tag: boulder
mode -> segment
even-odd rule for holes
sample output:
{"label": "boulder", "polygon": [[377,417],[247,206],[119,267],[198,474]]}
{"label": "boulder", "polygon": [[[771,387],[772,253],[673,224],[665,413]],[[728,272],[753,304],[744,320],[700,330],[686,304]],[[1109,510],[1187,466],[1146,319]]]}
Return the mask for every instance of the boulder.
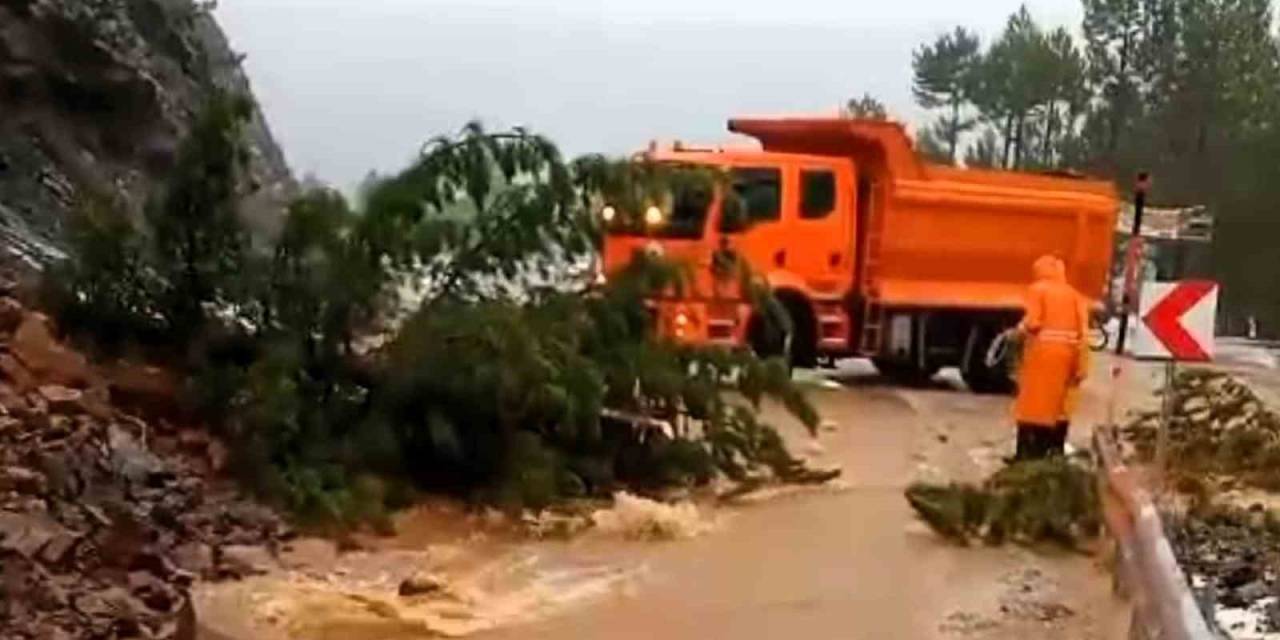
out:
{"label": "boulder", "polygon": [[37,383],[35,378],[16,358],[8,354],[0,354],[0,373],[15,386],[18,392],[24,393],[35,387]]}
{"label": "boulder", "polygon": [[98,546],[105,565],[118,569],[129,570],[133,569],[137,560],[143,553],[148,541],[149,533],[142,523],[130,514],[122,512],[114,516],[113,523],[100,538]]}
{"label": "boulder", "polygon": [[121,587],[111,587],[106,589],[78,594],[72,601],[73,608],[93,621],[95,627],[115,628],[123,637],[134,637],[138,621],[144,613],[144,606]]}
{"label": "boulder", "polygon": [[144,483],[154,476],[165,473],[166,468],[163,462],[137,439],[119,426],[111,425],[108,430],[109,466],[116,475],[130,480],[136,483]]}
{"label": "boulder", "polygon": [[218,569],[220,573],[238,578],[267,573],[278,565],[265,547],[250,545],[230,545],[221,548],[218,554]]}
{"label": "boulder", "polygon": [[79,536],[75,535],[68,530],[58,528],[39,552],[39,559],[47,565],[61,565],[72,552],[79,540]]}
{"label": "boulder", "polygon": [[446,579],[439,575],[429,572],[419,572],[403,580],[399,587],[399,596],[408,597],[437,594],[445,592],[448,586]]}
{"label": "boulder", "polygon": [[117,362],[106,370],[105,375],[112,397],[122,405],[134,408],[146,415],[175,415],[178,411],[180,386],[177,378],[164,369],[137,363]]}
{"label": "boulder", "polygon": [[52,580],[46,579],[39,580],[34,586],[32,596],[37,606],[46,610],[59,608],[67,606],[69,602],[67,591],[62,586]]}
{"label": "boulder", "polygon": [[1270,591],[1264,582],[1259,580],[1244,585],[1236,589],[1236,594],[1241,601],[1249,605],[1270,595]]}
{"label": "boulder", "polygon": [[226,446],[217,440],[212,440],[206,450],[206,459],[211,470],[216,473],[225,470],[230,458],[230,453]]}
{"label": "boulder", "polygon": [[214,565],[213,550],[208,544],[196,541],[190,541],[177,546],[173,553],[173,559],[175,563],[181,570],[200,576],[205,575],[212,571]]}
{"label": "boulder", "polygon": [[5,296],[0,298],[0,332],[5,333],[11,333],[19,326],[25,316],[26,312],[22,304],[13,298]]}
{"label": "boulder", "polygon": [[50,412],[63,415],[71,415],[82,412],[83,392],[59,385],[44,385],[39,387],[37,391],[47,404]]}
{"label": "boulder", "polygon": [[10,347],[17,359],[40,381],[78,388],[89,386],[96,378],[85,357],[60,343],[55,336],[48,317],[39,313],[28,313],[13,335]]}
{"label": "boulder", "polygon": [[106,386],[98,385],[89,388],[82,393],[78,406],[79,410],[88,415],[100,420],[108,420],[112,418],[115,412],[111,404],[110,392]]}
{"label": "boulder", "polygon": [[[6,415],[23,416],[27,413],[29,407],[26,401],[18,391],[13,387],[8,384],[0,383],[0,407]],[[13,360],[11,356],[4,355],[0,355],[0,361],[7,356],[15,365],[17,360]]]}
{"label": "boulder", "polygon": [[178,603],[178,596],[173,588],[150,572],[144,571],[133,571],[128,574],[128,582],[131,594],[152,611],[167,613],[173,610]]}
{"label": "boulder", "polygon": [[26,494],[43,494],[47,485],[45,476],[38,471],[25,467],[15,466],[0,467],[0,492],[7,491],[15,491]]}
{"label": "boulder", "polygon": [[61,539],[71,536],[70,532],[44,514],[28,514],[8,512],[0,512],[0,550],[13,552],[28,559],[37,559],[42,549],[56,538]]}

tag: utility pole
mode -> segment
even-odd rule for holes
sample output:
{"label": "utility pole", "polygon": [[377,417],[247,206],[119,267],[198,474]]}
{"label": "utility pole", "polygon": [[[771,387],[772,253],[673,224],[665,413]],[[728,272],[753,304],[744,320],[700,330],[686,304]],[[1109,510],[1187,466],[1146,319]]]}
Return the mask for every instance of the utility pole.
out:
{"label": "utility pole", "polygon": [[1148,172],[1140,172],[1137,177],[1133,196],[1134,214],[1129,243],[1118,336],[1116,343],[1116,356],[1123,356],[1126,346],[1130,313],[1136,308],[1137,302],[1135,294],[1138,283],[1138,271],[1140,267],[1142,239],[1141,233],[1143,216],[1150,180]]}

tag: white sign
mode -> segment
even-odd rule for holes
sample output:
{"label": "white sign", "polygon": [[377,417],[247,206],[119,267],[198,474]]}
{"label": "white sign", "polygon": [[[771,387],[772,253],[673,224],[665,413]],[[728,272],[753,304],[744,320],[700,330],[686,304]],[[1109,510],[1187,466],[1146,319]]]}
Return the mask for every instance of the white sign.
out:
{"label": "white sign", "polygon": [[1211,360],[1214,352],[1214,334],[1218,288],[1217,282],[1203,280],[1188,280],[1173,282],[1152,282],[1143,284],[1132,350],[1134,357],[1168,359],[1181,361],[1202,362]]}

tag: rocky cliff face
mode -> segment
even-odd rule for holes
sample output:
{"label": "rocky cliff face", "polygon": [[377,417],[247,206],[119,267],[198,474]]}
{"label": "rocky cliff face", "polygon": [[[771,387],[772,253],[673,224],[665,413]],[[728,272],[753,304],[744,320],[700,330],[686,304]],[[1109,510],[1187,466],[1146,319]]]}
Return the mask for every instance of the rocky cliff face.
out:
{"label": "rocky cliff face", "polygon": [[[110,194],[137,212],[169,168],[179,144],[201,103],[214,86],[250,94],[249,84],[239,65],[240,61],[209,12],[211,3],[188,0],[0,0],[0,244],[8,253],[33,262],[55,256],[68,218],[78,200],[89,194]],[[245,205],[246,218],[254,228],[269,232],[278,220],[280,208],[293,183],[282,154],[260,113],[251,126],[255,194]]]}

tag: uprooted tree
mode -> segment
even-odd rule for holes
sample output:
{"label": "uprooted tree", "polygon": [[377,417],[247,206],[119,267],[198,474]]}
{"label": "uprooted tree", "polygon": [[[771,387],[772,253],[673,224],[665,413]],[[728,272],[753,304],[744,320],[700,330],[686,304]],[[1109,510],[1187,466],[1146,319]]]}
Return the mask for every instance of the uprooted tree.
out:
{"label": "uprooted tree", "polygon": [[[140,352],[183,369],[190,379],[189,408],[235,444],[237,468],[252,487],[308,517],[346,522],[379,517],[384,505],[403,501],[411,489],[444,490],[511,507],[542,506],[565,497],[706,482],[718,473],[738,481],[824,479],[791,456],[776,431],[756,418],[765,397],[777,399],[812,430],[818,418],[779,362],[669,343],[652,333],[644,301],[665,289],[685,285],[682,266],[643,258],[602,286],[588,290],[581,266],[590,263],[601,231],[593,208],[603,201],[637,205],[662,202],[674,190],[721,178],[683,168],[591,157],[567,164],[551,140],[520,129],[492,134],[471,123],[458,136],[433,139],[409,168],[368,183],[355,209],[336,191],[305,192],[290,206],[282,233],[269,247],[252,243],[234,214],[243,185],[240,131],[246,113],[237,97],[216,98],[194,129],[172,178],[144,216],[132,216],[102,201],[84,209],[70,260],[49,280],[50,302],[68,330],[101,350]],[[753,300],[765,304],[768,293],[750,285]]]}

